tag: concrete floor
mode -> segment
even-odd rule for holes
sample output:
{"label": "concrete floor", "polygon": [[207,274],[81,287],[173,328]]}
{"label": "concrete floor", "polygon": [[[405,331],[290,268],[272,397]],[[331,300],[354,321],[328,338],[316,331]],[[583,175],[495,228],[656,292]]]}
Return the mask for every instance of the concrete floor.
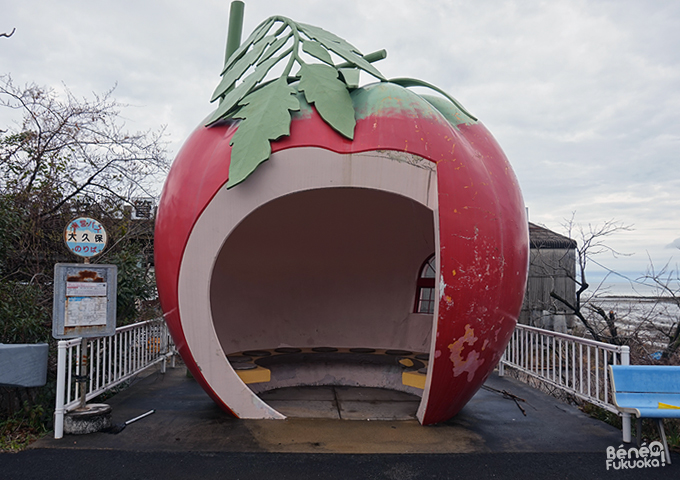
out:
{"label": "concrete floor", "polygon": [[[147,480],[152,478],[217,480],[306,479],[342,480],[351,479],[397,480],[490,478],[507,480],[528,479],[659,479],[680,478],[680,455],[672,453],[673,465],[623,471],[606,468],[606,448],[620,446],[622,432],[520,382],[494,375],[456,417],[438,425],[423,427],[413,418],[417,402],[411,397],[375,389],[316,388],[283,390],[267,393],[268,400],[292,416],[285,420],[238,420],[221,411],[182,367],[161,374],[157,371],[136,380],[131,387],[106,401],[113,407],[113,421],[118,424],[155,408],[156,412],[115,434],[68,435],[59,441],[47,436],[19,454],[0,454],[0,477],[16,480],[57,480],[82,478]],[[524,412],[502,390],[517,396]]]}
{"label": "concrete floor", "polygon": [[262,393],[258,395],[269,405],[290,418],[342,419],[347,420],[414,420],[420,400],[417,396],[402,392],[375,388],[341,387],[323,386],[321,387],[295,387],[283,388]]}
{"label": "concrete floor", "polygon": [[[80,436],[68,435],[58,441],[48,436],[35,443],[32,448],[64,448],[151,451],[362,453],[573,452],[605,452],[608,446],[617,447],[621,442],[621,431],[588,416],[578,410],[513,379],[492,375],[485,385],[456,417],[438,425],[422,427],[414,417],[419,399],[406,394],[384,390],[335,387],[281,389],[263,394],[266,401],[290,416],[287,420],[239,420],[221,411],[193,379],[187,376],[185,367],[179,367],[162,374],[157,371],[137,380],[131,387],[106,401],[113,407],[113,422],[119,424],[154,408],[154,414],[128,426],[119,434],[98,433]],[[504,390],[526,401],[520,402],[525,415],[516,403],[499,392]]]}

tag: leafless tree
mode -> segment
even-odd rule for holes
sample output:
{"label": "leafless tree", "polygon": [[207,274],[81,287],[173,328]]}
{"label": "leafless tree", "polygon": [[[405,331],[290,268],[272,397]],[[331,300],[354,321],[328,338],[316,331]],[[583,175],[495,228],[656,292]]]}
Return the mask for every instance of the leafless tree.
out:
{"label": "leafless tree", "polygon": [[[650,257],[648,271],[638,281],[654,289],[656,301],[645,320],[648,326],[664,338],[666,345],[662,353],[662,358],[667,359],[671,357],[680,350],[680,304],[680,271],[677,265],[673,269],[669,260],[660,270],[656,270]],[[669,312],[667,307],[671,305],[676,307],[673,311]]]}
{"label": "leafless tree", "polygon": [[4,130],[0,139],[0,193],[9,193],[40,209],[39,214],[44,217],[54,214],[65,204],[76,200],[102,206],[127,202],[134,196],[154,196],[149,190],[149,180],[167,169],[168,165],[162,131],[129,133],[120,119],[120,104],[111,98],[112,90],[100,95],[95,94],[93,99],[78,99],[67,89],[62,97],[53,90],[32,84],[21,87],[14,85],[10,76],[1,76],[0,81],[0,106],[20,111],[22,120]]}
{"label": "leafless tree", "polygon": [[[111,98],[112,91],[79,100],[66,87],[60,95],[55,90],[31,84],[20,87],[14,84],[9,76],[0,76],[0,108],[15,110],[16,121],[0,130],[0,295],[0,305],[20,298],[16,291],[34,288],[31,304],[45,304],[44,323],[49,322],[53,265],[59,261],[73,261],[63,246],[63,231],[69,220],[81,215],[94,216],[105,224],[111,240],[108,255],[112,258],[126,254],[130,268],[136,267],[130,252],[146,253],[153,231],[153,219],[149,220],[144,228],[145,234],[133,233],[141,224],[132,225],[127,211],[135,197],[155,197],[159,183],[157,176],[166,172],[169,166],[163,127],[155,131],[131,132],[126,130],[120,112],[122,105]],[[147,284],[129,288],[130,296],[136,291],[148,291]],[[19,326],[26,324],[21,318],[22,311],[19,305],[16,310]],[[145,245],[138,245],[143,238]]]}
{"label": "leafless tree", "polygon": [[10,37],[15,33],[16,29],[17,28],[13,28],[11,32],[9,34],[5,33],[0,33],[0,37],[5,37],[9,38]]}
{"label": "leafless tree", "polygon": [[[555,291],[551,291],[551,296],[567,308],[570,313],[577,317],[595,340],[600,341],[608,341],[619,344],[622,340],[617,330],[614,315],[605,311],[590,301],[600,287],[587,291],[591,287],[587,279],[587,270],[589,263],[593,261],[593,257],[605,253],[609,253],[616,257],[618,256],[627,255],[616,250],[606,242],[614,234],[632,230],[632,226],[613,220],[606,221],[601,224],[589,224],[585,226],[575,222],[575,217],[573,213],[571,218],[563,226],[569,238],[575,238],[577,242],[576,251],[576,266],[575,275],[566,272],[577,287],[574,301],[564,298]],[[586,316],[586,309],[598,315],[607,327],[607,332],[600,329]]]}

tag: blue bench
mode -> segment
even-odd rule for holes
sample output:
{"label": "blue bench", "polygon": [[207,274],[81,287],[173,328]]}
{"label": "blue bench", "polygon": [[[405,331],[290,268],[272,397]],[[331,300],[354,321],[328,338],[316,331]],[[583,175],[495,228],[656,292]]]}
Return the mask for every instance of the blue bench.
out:
{"label": "blue bench", "polygon": [[655,418],[664,447],[667,461],[671,463],[663,422],[663,418],[680,418],[680,366],[630,365],[609,365],[614,404],[622,412],[637,416],[637,442],[639,447],[641,440],[641,428],[642,418]]}

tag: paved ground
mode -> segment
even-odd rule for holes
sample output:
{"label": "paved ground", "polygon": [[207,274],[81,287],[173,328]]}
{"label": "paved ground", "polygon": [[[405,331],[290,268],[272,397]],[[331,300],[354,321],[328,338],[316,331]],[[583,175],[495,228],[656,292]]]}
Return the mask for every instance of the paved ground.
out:
{"label": "paved ground", "polygon": [[[424,478],[572,478],[679,478],[680,455],[673,454],[673,465],[622,470],[606,469],[606,448],[621,445],[621,432],[513,379],[492,376],[462,412],[447,423],[422,428],[413,417],[417,403],[413,397],[384,391],[337,388],[296,389],[271,393],[267,401],[289,415],[313,415],[320,418],[291,418],[279,421],[236,420],[221,412],[181,366],[163,375],[156,372],[140,380],[130,388],[106,401],[113,407],[113,423],[121,423],[153,408],[156,413],[126,427],[118,434],[99,433],[82,436],[67,435],[62,439],[44,438],[20,454],[0,454],[0,478],[24,479],[77,478],[197,478],[206,479],[315,478],[332,479],[339,478],[413,480]],[[524,414],[513,400],[497,392],[504,390],[523,399]]]}

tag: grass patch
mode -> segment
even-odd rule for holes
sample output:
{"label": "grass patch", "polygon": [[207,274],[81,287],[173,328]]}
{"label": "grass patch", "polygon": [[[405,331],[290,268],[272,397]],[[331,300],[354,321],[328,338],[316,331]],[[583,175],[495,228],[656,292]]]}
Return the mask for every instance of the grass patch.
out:
{"label": "grass patch", "polygon": [[26,402],[21,410],[4,419],[0,420],[0,452],[10,452],[15,453],[24,449],[33,442],[46,435],[48,431],[43,420],[45,415],[44,409],[39,405],[31,407]]}

